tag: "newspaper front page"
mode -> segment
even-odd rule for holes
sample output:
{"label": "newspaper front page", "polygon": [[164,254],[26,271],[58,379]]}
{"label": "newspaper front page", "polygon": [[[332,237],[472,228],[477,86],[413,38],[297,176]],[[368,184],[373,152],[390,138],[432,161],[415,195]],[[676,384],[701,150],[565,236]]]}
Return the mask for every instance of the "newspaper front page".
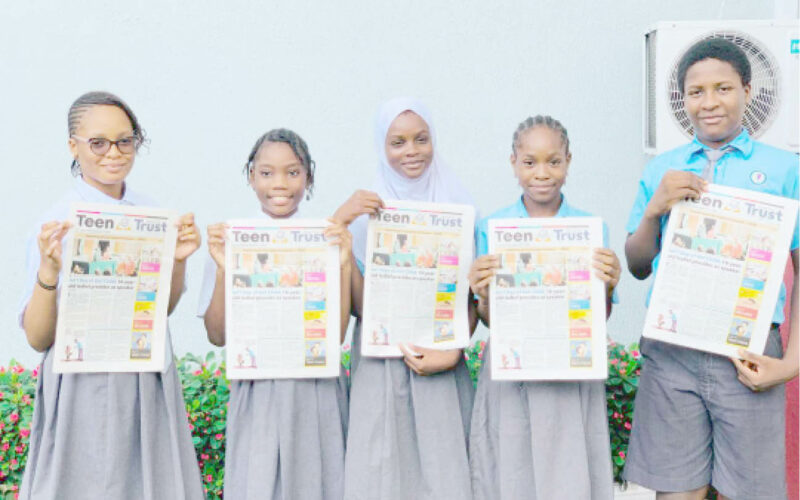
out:
{"label": "newspaper front page", "polygon": [[323,220],[294,220],[242,219],[227,222],[225,305],[227,377],[232,379],[318,378],[339,376],[340,363],[340,278],[339,247],[329,245],[322,231],[330,224]]}
{"label": "newspaper front page", "polygon": [[762,355],[765,346],[784,273],[797,216],[797,201],[752,191],[710,184],[708,190],[699,200],[686,200],[673,206],[662,242],[660,260],[643,331],[643,336],[687,347],[728,356],[736,356],[740,347]]}
{"label": "newspaper front page", "polygon": [[70,218],[72,226],[65,241],[64,254],[65,270],[59,302],[55,344],[54,372],[59,373],[96,372],[134,372],[163,371],[165,364],[167,316],[174,254],[177,236],[176,215],[166,210],[135,206],[76,203],[71,207]]}
{"label": "newspaper front page", "polygon": [[607,377],[606,350],[606,301],[605,286],[592,269],[593,249],[603,246],[602,220],[596,217],[530,218],[494,219],[489,221],[488,252],[499,256],[501,265],[490,288],[491,375],[493,380],[564,380],[603,379]]}
{"label": "newspaper front page", "polygon": [[470,337],[467,304],[469,285],[467,276],[473,255],[474,208],[466,205],[427,203],[385,200],[385,207],[378,216],[371,218],[368,225],[366,257],[364,277],[364,299],[361,349],[364,356],[399,357],[403,354],[396,345],[406,343],[442,350],[467,347]]}

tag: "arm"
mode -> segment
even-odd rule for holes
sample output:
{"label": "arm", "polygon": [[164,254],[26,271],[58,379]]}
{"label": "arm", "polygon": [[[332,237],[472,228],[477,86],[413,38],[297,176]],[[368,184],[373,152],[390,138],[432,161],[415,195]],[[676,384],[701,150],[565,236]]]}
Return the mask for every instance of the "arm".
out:
{"label": "arm", "polygon": [[331,225],[325,228],[324,234],[330,245],[339,247],[340,279],[340,343],[343,343],[349,323],[351,307],[351,283],[352,269],[351,267],[353,259],[352,252],[352,237],[345,224],[340,222],[333,218],[330,218]]}
{"label": "arm", "polygon": [[171,283],[168,311],[170,315],[177,305],[184,291],[185,279],[186,261],[191,254],[195,252],[200,245],[200,235],[194,223],[194,217],[191,212],[180,217],[177,223],[179,228],[177,239]]}
{"label": "arm", "polygon": [[352,312],[355,317],[360,319],[362,317],[363,303],[363,298],[364,278],[359,269],[355,259],[355,256],[351,254],[350,264],[351,274],[350,272],[351,284],[351,296]]}
{"label": "arm", "polygon": [[499,257],[495,255],[483,255],[474,261],[470,269],[469,276],[470,290],[472,294],[478,298],[478,302],[475,306],[475,314],[479,317],[488,328],[490,323],[489,304],[489,285],[493,279],[497,270],[500,266]]}
{"label": "arm", "polygon": [[652,273],[652,261],[659,252],[661,240],[661,217],[668,214],[673,206],[678,202],[687,198],[698,199],[707,185],[706,181],[691,172],[671,170],[664,174],[653,196],[648,202],[641,220],[636,230],[628,236],[625,246],[625,254],[630,272],[638,279],[645,279]]}
{"label": "arm", "polygon": [[798,249],[791,251],[791,259],[794,271],[790,315],[787,319],[790,323],[790,332],[783,358],[779,359],[753,353],[740,349],[739,354],[743,360],[732,358],[732,361],[736,367],[739,381],[752,390],[757,392],[762,391],[795,378],[800,370],[800,357],[798,351],[798,319],[797,309],[800,304],[798,300]]}
{"label": "arm", "polygon": [[[37,351],[42,352],[49,348],[54,342],[57,316],[57,290],[48,290],[38,284],[33,287],[33,292],[23,314],[23,327],[29,344]],[[70,226],[68,222],[61,222],[53,221],[43,225],[37,239],[40,257],[40,264],[38,270],[38,279],[47,285],[57,286],[61,266],[62,240]]]}
{"label": "arm", "polygon": [[[357,218],[362,215],[370,215],[377,214],[384,205],[380,197],[374,192],[363,190],[356,190],[336,211],[333,216],[334,220],[348,226]],[[363,299],[363,288],[364,280],[356,262],[355,257],[351,251],[350,266],[351,271],[350,282],[351,282],[350,291],[352,310],[353,315],[360,319],[362,313]]]}
{"label": "arm", "polygon": [[226,344],[225,331],[225,239],[226,226],[223,222],[207,226],[209,252],[216,265],[215,282],[211,300],[203,318],[209,342],[216,346],[222,347]]}
{"label": "arm", "polygon": [[613,292],[619,281],[621,273],[621,265],[614,251],[607,248],[598,248],[594,250],[593,263],[596,276],[604,282],[606,287],[606,319],[610,317],[613,305]]}

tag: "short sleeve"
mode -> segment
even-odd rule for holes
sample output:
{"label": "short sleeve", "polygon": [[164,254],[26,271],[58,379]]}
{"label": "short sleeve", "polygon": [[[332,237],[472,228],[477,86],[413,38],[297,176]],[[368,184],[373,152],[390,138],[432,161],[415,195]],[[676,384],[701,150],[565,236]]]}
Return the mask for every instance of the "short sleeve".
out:
{"label": "short sleeve", "polygon": [[[798,167],[796,162],[790,170],[790,179],[787,180],[787,187],[790,189],[786,196],[797,201],[800,199],[800,191],[798,179]],[[795,221],[795,226],[793,236],[791,242],[791,250],[796,250],[800,245],[800,226],[798,223],[800,219],[796,218]]]}
{"label": "short sleeve", "polygon": [[636,197],[627,222],[626,229],[629,234],[634,233],[638,227],[644,214],[647,205],[652,197],[653,192],[650,183],[653,167],[651,162],[645,169],[639,182]]}
{"label": "short sleeve", "polygon": [[[607,224],[604,221],[602,225],[603,229],[603,248],[609,248],[610,243],[609,234],[609,229]],[[618,304],[619,300],[616,286],[612,292],[612,304]]]}
{"label": "short sleeve", "polygon": [[487,219],[483,219],[477,224],[475,234],[475,240],[477,256],[478,257],[488,254],[488,240],[487,236],[488,228],[488,217]]}
{"label": "short sleeve", "polygon": [[201,286],[198,300],[197,317],[203,318],[210,304],[213,294],[216,281],[216,275],[217,267],[216,263],[208,253],[204,266],[203,278]]}

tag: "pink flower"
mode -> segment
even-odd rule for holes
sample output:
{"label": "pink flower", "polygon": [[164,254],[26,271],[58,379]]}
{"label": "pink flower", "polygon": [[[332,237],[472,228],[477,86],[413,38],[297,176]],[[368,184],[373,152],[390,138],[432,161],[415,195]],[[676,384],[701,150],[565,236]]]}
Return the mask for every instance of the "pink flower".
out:
{"label": "pink flower", "polygon": [[37,365],[33,370],[32,373],[33,378],[38,377],[40,366],[41,365]]}
{"label": "pink flower", "polygon": [[20,434],[23,438],[27,438],[30,434],[30,429],[22,429],[20,430]]}
{"label": "pink flower", "polygon": [[18,462],[16,458],[12,458],[10,462],[10,463],[12,466],[16,466]]}
{"label": "pink flower", "polygon": [[24,451],[24,447],[21,445],[17,445],[15,448],[15,452],[18,454],[22,454]]}
{"label": "pink flower", "polygon": [[3,430],[5,426],[5,423],[1,421],[0,422],[0,430]]}
{"label": "pink flower", "polygon": [[10,444],[8,442],[4,442],[1,447],[3,451],[7,451],[10,447]]}
{"label": "pink flower", "polygon": [[11,367],[12,372],[17,373],[15,374],[20,374],[24,372],[24,368],[20,365],[18,364]]}
{"label": "pink flower", "polygon": [[190,431],[193,431],[195,427],[190,422],[189,427]]}
{"label": "pink flower", "polygon": [[346,375],[349,376],[350,376],[350,371],[348,368],[346,371]]}
{"label": "pink flower", "polygon": [[206,475],[205,480],[206,478],[206,482],[210,482],[214,479],[213,478],[211,474],[207,474],[209,475]]}
{"label": "pink flower", "polygon": [[620,451],[619,454],[620,457],[624,459],[626,458],[626,455],[624,451]]}
{"label": "pink flower", "polygon": [[481,351],[478,355],[478,359],[482,359],[483,357],[483,352]]}
{"label": "pink flower", "polygon": [[349,343],[347,343],[342,346],[342,350],[346,351],[350,350],[351,347]]}
{"label": "pink flower", "polygon": [[28,394],[24,394],[22,397],[22,400],[21,400],[24,405],[29,405],[31,404],[31,400],[29,395]]}
{"label": "pink flower", "polygon": [[632,350],[631,353],[632,354],[634,358],[638,358],[640,356],[640,352],[637,350]]}
{"label": "pink flower", "polygon": [[207,460],[209,459],[209,455],[204,453],[200,455],[202,460]]}
{"label": "pink flower", "polygon": [[623,368],[627,367],[627,362],[624,361],[620,363],[620,367]]}
{"label": "pink flower", "polygon": [[13,413],[9,416],[9,420],[13,423],[15,423],[19,420],[19,416],[17,413]]}
{"label": "pink flower", "polygon": [[631,430],[632,427],[630,422],[625,422],[624,425],[625,429],[630,430]]}
{"label": "pink flower", "polygon": [[611,365],[617,365],[619,362],[619,360],[617,359],[612,359],[610,362]]}
{"label": "pink flower", "polygon": [[612,416],[612,417],[616,419],[620,417],[620,414],[618,412],[614,412]]}
{"label": "pink flower", "polygon": [[221,370],[217,369],[214,371],[214,375],[216,376],[220,376],[221,374]]}
{"label": "pink flower", "polygon": [[197,376],[202,374],[202,370],[200,369],[198,369],[193,372],[193,375]]}
{"label": "pink flower", "polygon": [[0,374],[1,374],[5,373],[6,369],[4,366],[0,366]]}
{"label": "pink flower", "polygon": [[215,439],[220,440],[222,440],[224,437],[224,435],[220,433],[219,433],[215,435]]}

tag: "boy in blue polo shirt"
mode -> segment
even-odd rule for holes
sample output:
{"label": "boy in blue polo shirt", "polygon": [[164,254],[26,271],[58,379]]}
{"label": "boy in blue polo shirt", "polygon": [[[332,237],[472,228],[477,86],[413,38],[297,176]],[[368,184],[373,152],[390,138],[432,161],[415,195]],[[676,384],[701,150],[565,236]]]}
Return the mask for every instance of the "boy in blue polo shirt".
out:
{"label": "boy in blue polo shirt", "polygon": [[[783,355],[777,326],[784,321],[785,292],[782,288],[773,318],[774,323],[763,356],[741,350],[738,360],[642,338],[644,362],[635,405],[634,421],[624,478],[656,490],[660,499],[703,499],[710,483],[727,499],[785,499],[784,383],[798,375],[798,315],[792,314],[789,340]],[[629,233],[625,249],[629,270],[637,279],[644,279],[657,269],[663,231],[672,205],[686,198],[698,199],[709,182],[798,199],[798,156],[752,140],[741,122],[750,96],[750,65],[741,49],[720,37],[700,41],[690,48],[679,63],[678,78],[686,110],[695,129],[694,141],[654,158],[644,171],[627,227]],[[790,311],[798,310],[798,230],[792,238],[791,255],[795,278]]]}

